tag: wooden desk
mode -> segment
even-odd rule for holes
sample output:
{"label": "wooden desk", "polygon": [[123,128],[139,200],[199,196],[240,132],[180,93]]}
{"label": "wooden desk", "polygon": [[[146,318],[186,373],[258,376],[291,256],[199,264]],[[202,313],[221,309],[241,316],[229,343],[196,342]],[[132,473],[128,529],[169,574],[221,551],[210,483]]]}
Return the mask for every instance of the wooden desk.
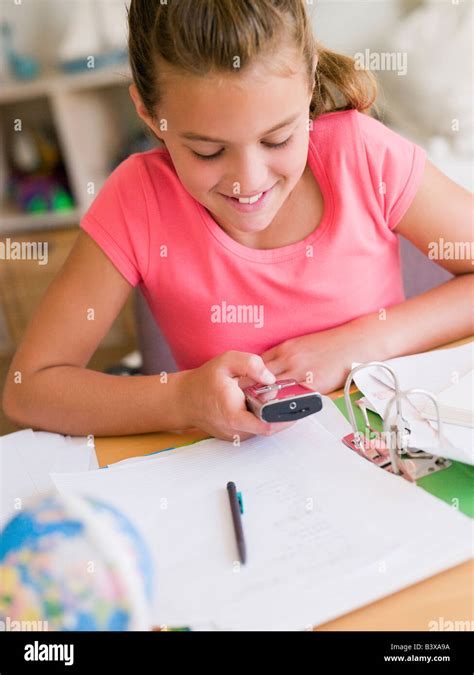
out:
{"label": "wooden desk", "polygon": [[[474,561],[471,560],[364,607],[318,627],[318,631],[361,630],[428,631],[430,621],[460,621],[474,621]],[[96,437],[95,442],[99,465],[103,466],[127,458],[146,454],[159,450],[180,445],[208,437],[197,429],[184,434],[163,432],[131,436],[109,437]],[[472,341],[474,337],[462,340],[446,346],[446,348],[456,346]],[[335,399],[342,395],[343,390],[331,393],[330,398]]]}

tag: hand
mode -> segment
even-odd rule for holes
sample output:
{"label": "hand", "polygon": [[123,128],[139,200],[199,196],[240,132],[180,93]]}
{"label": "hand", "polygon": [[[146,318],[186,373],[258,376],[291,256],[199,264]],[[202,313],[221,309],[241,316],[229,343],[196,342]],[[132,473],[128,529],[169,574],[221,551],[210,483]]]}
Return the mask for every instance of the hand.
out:
{"label": "hand", "polygon": [[229,351],[205,363],[199,368],[185,372],[182,385],[181,398],[182,404],[185,408],[185,415],[191,426],[195,426],[215,437],[224,440],[233,441],[237,435],[241,441],[256,435],[269,436],[293,425],[295,422],[269,424],[260,420],[246,408],[245,396],[239,385],[238,377],[247,378],[252,382],[271,385],[276,379],[265,367],[263,360],[259,355],[234,351]]}
{"label": "hand", "polygon": [[261,355],[267,368],[276,376],[277,380],[292,378],[323,394],[329,393],[344,386],[345,381],[354,361],[365,362],[371,358],[366,355],[370,350],[367,345],[366,336],[355,331],[348,323],[339,327],[321,332],[290,339],[268,350]]}

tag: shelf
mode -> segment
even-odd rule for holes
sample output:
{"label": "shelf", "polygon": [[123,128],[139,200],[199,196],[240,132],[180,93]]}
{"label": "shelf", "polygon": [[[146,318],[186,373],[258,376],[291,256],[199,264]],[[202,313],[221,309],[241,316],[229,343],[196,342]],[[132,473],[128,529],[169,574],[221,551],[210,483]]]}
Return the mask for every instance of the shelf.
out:
{"label": "shelf", "polygon": [[78,74],[66,74],[59,71],[52,71],[34,80],[28,81],[3,81],[0,90],[0,105],[4,104],[15,103],[21,100],[25,100],[48,96],[67,91],[69,92],[77,90],[119,85],[128,86],[131,82],[131,74],[128,66],[125,62],[123,65],[93,69]]}
{"label": "shelf", "polygon": [[53,130],[60,150],[67,176],[70,191],[76,208],[68,212],[36,214],[25,213],[8,202],[5,177],[0,180],[0,200],[5,202],[0,207],[0,234],[9,234],[76,225],[111,172],[122,152],[124,145],[141,129],[141,123],[135,112],[127,87],[131,80],[127,65],[123,64],[76,74],[52,73],[29,83],[13,82],[5,85],[0,92],[0,172],[6,175],[8,163],[8,146],[13,130],[13,121],[20,118],[24,128],[49,127]]}
{"label": "shelf", "polygon": [[54,229],[60,227],[66,227],[78,225],[82,214],[82,210],[77,208],[71,210],[62,212],[50,212],[38,214],[25,213],[11,207],[3,207],[0,211],[0,236],[14,236],[18,234],[43,229]]}

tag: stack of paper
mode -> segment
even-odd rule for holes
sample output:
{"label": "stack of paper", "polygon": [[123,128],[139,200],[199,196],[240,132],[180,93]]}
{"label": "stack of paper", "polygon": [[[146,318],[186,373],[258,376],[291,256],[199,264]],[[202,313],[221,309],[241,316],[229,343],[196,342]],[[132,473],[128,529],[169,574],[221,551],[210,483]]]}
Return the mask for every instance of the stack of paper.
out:
{"label": "stack of paper", "polygon": [[[470,370],[468,373],[442,391],[438,395],[438,403],[441,420],[449,423],[463,426],[474,427],[474,370]],[[423,416],[435,420],[437,419],[435,407],[431,401],[428,401],[427,406],[422,409]]]}
{"label": "stack of paper", "polygon": [[99,468],[94,446],[88,438],[64,436],[47,432],[34,432],[31,428],[0,437],[0,527],[11,516],[23,508],[30,498],[54,489],[50,476],[50,472],[86,471]]}
{"label": "stack of paper", "polygon": [[[156,574],[153,625],[206,625],[229,630],[304,630],[332,619],[472,557],[472,524],[470,519],[422,489],[369,463],[341,443],[340,438],[351,429],[330,401],[336,437],[321,425],[316,414],[273,436],[251,438],[237,447],[215,438],[133,462],[84,473],[56,474],[52,477],[60,492],[86,494],[114,505],[134,522],[152,550]],[[226,487],[232,479],[244,498],[243,524],[248,554],[247,564],[239,565]]]}

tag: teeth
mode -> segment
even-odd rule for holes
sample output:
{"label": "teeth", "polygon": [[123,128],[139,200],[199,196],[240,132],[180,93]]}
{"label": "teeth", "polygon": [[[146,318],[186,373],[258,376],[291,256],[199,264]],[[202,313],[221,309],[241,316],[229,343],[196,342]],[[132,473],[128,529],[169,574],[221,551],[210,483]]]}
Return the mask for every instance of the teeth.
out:
{"label": "teeth", "polygon": [[264,193],[260,193],[260,194],[250,198],[239,198],[239,202],[242,204],[253,204],[260,200]]}

